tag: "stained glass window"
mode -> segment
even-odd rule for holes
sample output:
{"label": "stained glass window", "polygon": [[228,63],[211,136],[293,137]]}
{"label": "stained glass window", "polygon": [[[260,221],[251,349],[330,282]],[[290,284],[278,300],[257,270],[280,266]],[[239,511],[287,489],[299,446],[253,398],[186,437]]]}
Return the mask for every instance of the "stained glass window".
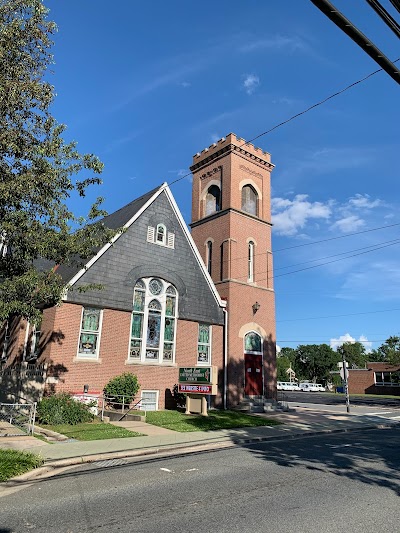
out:
{"label": "stained glass window", "polygon": [[149,285],[149,289],[152,295],[159,295],[162,291],[163,290],[163,286],[162,281],[156,278],[154,278],[150,280]]}
{"label": "stained glass window", "polygon": [[248,352],[253,352],[262,353],[261,338],[261,336],[254,332],[250,332],[245,335],[245,351]]}
{"label": "stained glass window", "polygon": [[99,334],[101,311],[100,309],[90,308],[84,308],[83,310],[81,328],[79,346],[79,356],[90,357],[97,357]]}
{"label": "stained glass window", "polygon": [[211,358],[211,329],[210,325],[204,324],[199,324],[198,337],[198,354],[197,359],[198,363],[205,363],[210,364]]}
{"label": "stained glass window", "polygon": [[154,347],[158,347],[160,340],[160,332],[161,318],[160,314],[149,313],[148,317],[147,334],[147,346]]}
{"label": "stained glass window", "polygon": [[164,362],[173,362],[174,356],[175,330],[176,324],[177,300],[178,295],[175,288],[160,278],[145,278],[140,280],[134,289],[131,331],[130,358],[140,361]]}

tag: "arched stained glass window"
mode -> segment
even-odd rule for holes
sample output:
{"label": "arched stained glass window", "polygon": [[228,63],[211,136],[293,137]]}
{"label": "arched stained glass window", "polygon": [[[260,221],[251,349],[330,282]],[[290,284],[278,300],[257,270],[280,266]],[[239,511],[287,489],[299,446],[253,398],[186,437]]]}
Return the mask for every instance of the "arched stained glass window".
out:
{"label": "arched stained glass window", "polygon": [[252,332],[247,333],[245,336],[244,342],[245,346],[244,347],[246,353],[262,353],[262,337],[257,333],[252,331]]}
{"label": "arched stained glass window", "polygon": [[254,188],[250,185],[245,185],[242,189],[242,210],[252,215],[257,216],[258,212],[258,197],[257,193]]}
{"label": "arched stained glass window", "polygon": [[130,359],[140,362],[151,362],[164,363],[173,362],[176,331],[177,307],[177,300],[178,294],[175,288],[160,278],[145,278],[138,281],[134,289],[133,307],[131,331],[130,352]]}
{"label": "arched stained glass window", "polygon": [[221,207],[221,195],[219,187],[217,185],[213,185],[209,187],[206,196],[205,216],[213,214],[215,212],[220,211]]}

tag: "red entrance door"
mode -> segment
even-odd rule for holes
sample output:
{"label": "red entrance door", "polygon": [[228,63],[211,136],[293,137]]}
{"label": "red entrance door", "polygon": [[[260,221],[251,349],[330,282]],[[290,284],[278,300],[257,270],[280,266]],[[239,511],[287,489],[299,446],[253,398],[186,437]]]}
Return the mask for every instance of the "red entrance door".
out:
{"label": "red entrance door", "polygon": [[245,396],[262,396],[263,394],[262,362],[262,355],[248,354],[244,354],[245,368],[245,391],[244,389]]}

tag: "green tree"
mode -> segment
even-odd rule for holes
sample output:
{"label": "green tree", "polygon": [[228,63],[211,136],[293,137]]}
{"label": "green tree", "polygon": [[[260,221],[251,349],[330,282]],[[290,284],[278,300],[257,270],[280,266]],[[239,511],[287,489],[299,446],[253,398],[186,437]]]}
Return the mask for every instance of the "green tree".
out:
{"label": "green tree", "polygon": [[296,359],[295,364],[299,374],[298,378],[306,379],[312,381],[321,381],[325,383],[328,380],[330,371],[337,369],[337,363],[339,359],[338,355],[328,344],[323,344],[319,345],[299,345],[296,350]]}
{"label": "green tree", "polygon": [[290,381],[289,375],[287,371],[290,367],[294,370],[296,350],[289,347],[283,347],[277,355],[277,381]]}
{"label": "green tree", "polygon": [[337,348],[338,353],[342,358],[344,354],[344,356],[346,361],[348,362],[349,368],[365,368],[367,362],[370,356],[365,352],[365,347],[362,343],[358,342],[350,343],[352,342],[346,342]]}
{"label": "green tree", "polygon": [[400,337],[396,336],[390,336],[382,345],[372,352],[372,359],[375,361],[379,361],[386,362],[392,364],[400,364]]}
{"label": "green tree", "polygon": [[[50,307],[59,301],[64,289],[63,282],[52,267],[57,264],[71,264],[79,258],[80,262],[91,255],[96,248],[107,241],[113,235],[97,219],[106,213],[100,210],[102,199],[98,198],[85,218],[75,216],[67,206],[70,196],[76,194],[83,198],[89,185],[102,183],[99,178],[103,165],[96,156],[77,152],[76,142],[65,142],[63,138],[65,126],[57,123],[50,110],[55,95],[54,88],[48,81],[50,67],[54,60],[50,50],[53,44],[51,39],[56,30],[56,25],[47,19],[48,11],[41,0],[0,0],[0,321],[16,314],[34,320],[39,320],[38,306]],[[48,269],[35,268],[39,258]],[[77,180],[75,175],[83,171],[82,179]]]}

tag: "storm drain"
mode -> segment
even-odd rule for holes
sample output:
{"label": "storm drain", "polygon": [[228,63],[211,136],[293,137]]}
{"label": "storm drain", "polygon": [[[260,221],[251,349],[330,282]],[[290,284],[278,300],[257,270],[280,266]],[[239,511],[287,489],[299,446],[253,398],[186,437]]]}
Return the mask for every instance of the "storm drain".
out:
{"label": "storm drain", "polygon": [[127,464],[127,461],[123,459],[112,459],[114,460],[109,460],[97,461],[91,464],[95,465],[93,466],[106,467],[118,466],[122,465]]}

